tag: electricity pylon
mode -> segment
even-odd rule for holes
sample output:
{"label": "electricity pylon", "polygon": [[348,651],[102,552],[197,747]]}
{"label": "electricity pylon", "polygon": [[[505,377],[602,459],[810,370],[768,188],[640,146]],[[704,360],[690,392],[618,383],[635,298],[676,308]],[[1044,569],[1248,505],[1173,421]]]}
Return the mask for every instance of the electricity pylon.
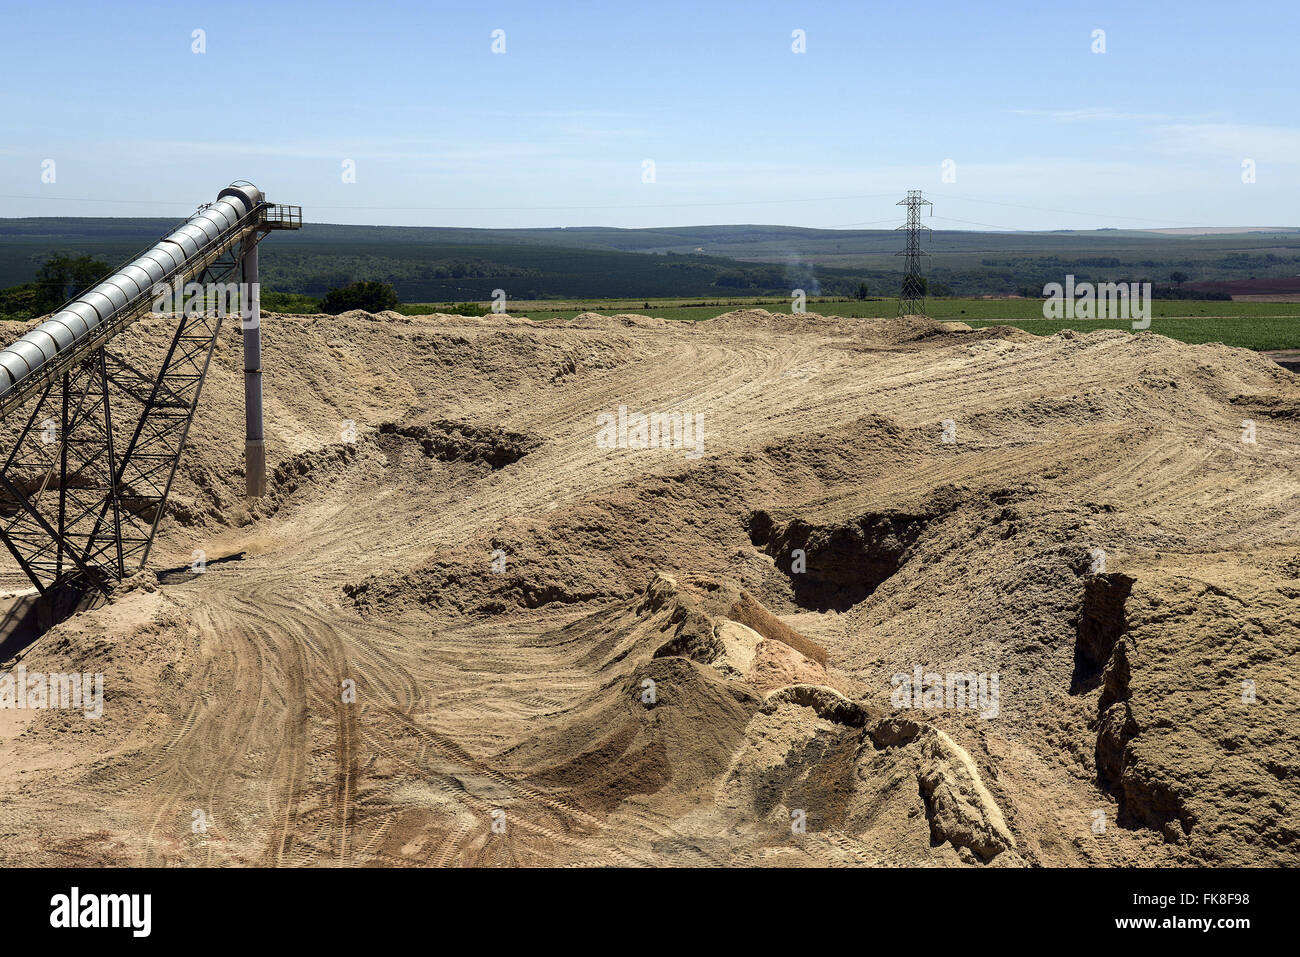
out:
{"label": "electricity pylon", "polygon": [[906,205],[908,209],[907,223],[897,228],[907,230],[905,248],[894,255],[905,257],[905,269],[899,303],[899,315],[924,315],[926,294],[924,278],[921,271],[921,257],[930,255],[921,251],[921,231],[931,231],[920,224],[920,211],[922,206],[932,206],[931,202],[923,199],[920,190],[909,190],[906,198],[896,205]]}

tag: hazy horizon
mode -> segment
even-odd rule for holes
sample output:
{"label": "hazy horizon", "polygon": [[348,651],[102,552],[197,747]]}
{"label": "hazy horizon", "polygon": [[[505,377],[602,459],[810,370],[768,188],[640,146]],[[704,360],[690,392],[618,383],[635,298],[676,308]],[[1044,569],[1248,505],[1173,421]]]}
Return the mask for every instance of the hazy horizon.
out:
{"label": "hazy horizon", "polygon": [[[472,226],[429,224],[342,223],[311,220],[305,213],[305,225],[357,228],[477,230],[496,232],[508,231],[657,230],[740,229],[744,228],[809,230],[854,233],[888,233],[896,231],[897,227],[819,227],[785,223],[736,222],[732,223],[673,223],[655,226],[620,226],[597,223],[550,226]],[[933,227],[932,232],[1011,233],[1136,232],[1169,235],[1236,234],[1258,232],[1300,232],[1300,226],[1276,225],[1272,226],[1246,225],[1241,226],[1169,227],[1138,227],[1128,226],[1075,229],[1066,228],[1022,229],[966,228],[955,226]],[[112,215],[50,215],[31,216],[0,216],[0,222],[49,219],[124,220],[157,220],[168,223],[184,217]]]}

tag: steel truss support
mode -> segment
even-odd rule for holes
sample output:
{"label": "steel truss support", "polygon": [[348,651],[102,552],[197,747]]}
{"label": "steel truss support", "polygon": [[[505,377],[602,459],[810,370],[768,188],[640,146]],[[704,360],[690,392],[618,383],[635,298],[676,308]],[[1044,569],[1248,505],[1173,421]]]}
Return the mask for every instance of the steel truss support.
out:
{"label": "steel truss support", "polygon": [[923,206],[933,206],[931,202],[923,198],[921,190],[909,190],[906,198],[898,203],[907,207],[908,217],[906,224],[897,228],[906,231],[905,248],[894,255],[905,257],[904,276],[900,293],[898,315],[925,315],[926,286],[921,267],[922,258],[929,256],[921,250],[921,235],[923,231],[928,233],[929,229],[920,224],[920,213]]}
{"label": "steel truss support", "polygon": [[[0,471],[0,538],[41,594],[75,577],[100,590],[142,568],[147,560],[190,428],[222,322],[221,310],[181,313],[161,367],[153,376],[141,371],[104,345],[45,386]],[[212,265],[197,281],[203,284],[219,281],[239,265],[234,254]]]}

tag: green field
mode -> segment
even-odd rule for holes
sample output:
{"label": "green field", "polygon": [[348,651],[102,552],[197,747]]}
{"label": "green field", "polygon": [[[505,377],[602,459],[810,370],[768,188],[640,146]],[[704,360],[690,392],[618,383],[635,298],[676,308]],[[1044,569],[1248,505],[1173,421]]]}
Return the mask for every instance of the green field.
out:
{"label": "green field", "polygon": [[[727,310],[753,306],[775,312],[790,313],[789,298],[752,298],[684,299],[619,299],[547,304],[535,301],[509,302],[508,312],[533,318],[571,318],[584,311],[646,314],[671,319],[694,319],[709,318]],[[932,298],[927,300],[927,315],[937,319],[967,321],[1043,321],[1043,301],[1031,299]],[[1300,303],[1240,301],[1155,300],[1152,304],[1153,317],[1229,318],[1300,317]],[[809,298],[806,305],[807,312],[846,317],[894,317],[898,310],[898,300],[891,298],[857,300]],[[408,304],[402,310],[415,315],[433,308],[434,304]]]}
{"label": "green field", "polygon": [[[1180,316],[1154,317],[1148,331],[1191,344],[1218,342],[1227,345],[1261,351],[1300,348],[1300,315],[1259,317],[1246,315],[1234,317]],[[994,325],[1011,325],[1037,335],[1051,335],[1064,329],[1072,329],[1084,332],[1100,329],[1120,329],[1132,332],[1129,322],[1096,321],[1086,322],[1037,319],[1033,320],[989,321],[973,321],[968,324],[976,328]]]}

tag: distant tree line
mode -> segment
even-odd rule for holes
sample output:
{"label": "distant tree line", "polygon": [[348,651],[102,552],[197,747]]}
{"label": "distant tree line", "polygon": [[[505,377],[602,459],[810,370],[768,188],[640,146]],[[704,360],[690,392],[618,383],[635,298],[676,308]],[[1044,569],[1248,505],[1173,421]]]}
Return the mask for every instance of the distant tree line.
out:
{"label": "distant tree line", "polygon": [[[396,308],[402,302],[459,302],[467,315],[498,288],[506,289],[512,300],[623,298],[629,296],[733,296],[790,297],[797,288],[812,296],[861,299],[899,294],[902,277],[898,267],[868,268],[795,263],[748,262],[693,254],[629,253],[519,245],[466,245],[461,255],[447,255],[448,247],[349,245],[322,243],[312,247],[269,251],[262,259],[262,284],[283,292],[264,292],[263,305],[270,311],[339,313],[353,309],[375,312]],[[1300,273],[1300,257],[1235,252],[1227,255],[1175,262],[1111,256],[1016,255],[939,261],[928,266],[924,292],[931,297],[1016,294],[1039,299],[1044,285],[1074,274],[1076,282],[1145,281],[1152,275],[1168,275],[1168,282],[1153,281],[1153,297],[1163,299],[1228,300],[1229,294],[1186,289],[1192,280]],[[0,290],[0,318],[27,320],[48,314],[107,275],[109,265],[92,255],[61,252],[43,257],[25,256],[26,270],[19,272],[11,261],[9,276],[22,277],[37,263],[33,280]]]}

